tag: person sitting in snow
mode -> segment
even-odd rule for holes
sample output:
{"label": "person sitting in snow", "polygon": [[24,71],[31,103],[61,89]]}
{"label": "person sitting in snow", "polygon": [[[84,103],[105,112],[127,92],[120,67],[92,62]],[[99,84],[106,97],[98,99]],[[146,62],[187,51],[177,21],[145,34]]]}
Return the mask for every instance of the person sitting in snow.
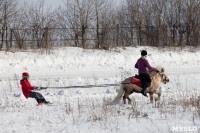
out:
{"label": "person sitting in snow", "polygon": [[138,69],[139,77],[141,81],[143,89],[142,90],[142,94],[147,97],[148,97],[145,91],[150,85],[151,81],[151,80],[150,76],[147,72],[148,69],[152,71],[155,71],[159,73],[159,71],[155,68],[151,67],[147,59],[146,60],[147,55],[147,51],[143,50],[141,53],[141,55],[142,57],[138,59],[135,65],[135,69],[136,68]]}
{"label": "person sitting in snow", "polygon": [[35,98],[38,103],[38,105],[42,105],[50,103],[49,102],[45,100],[46,99],[42,96],[43,95],[37,92],[32,91],[34,90],[38,90],[47,89],[44,87],[35,87],[31,86],[30,82],[28,81],[29,77],[29,74],[27,72],[23,72],[25,73],[22,73],[22,76],[23,78],[20,82],[22,89],[23,95],[27,98]]}

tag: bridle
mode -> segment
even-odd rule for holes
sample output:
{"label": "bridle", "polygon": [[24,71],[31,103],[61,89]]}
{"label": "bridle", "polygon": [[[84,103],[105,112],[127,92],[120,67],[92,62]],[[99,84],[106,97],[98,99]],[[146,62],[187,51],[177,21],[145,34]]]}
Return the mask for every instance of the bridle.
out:
{"label": "bridle", "polygon": [[162,82],[164,82],[165,85],[168,81],[169,83],[169,78],[164,74],[164,70],[162,68],[160,73],[159,71],[159,74],[161,78]]}
{"label": "bridle", "polygon": [[[165,85],[168,81],[169,83],[169,79],[164,72],[164,71],[163,67],[161,70],[162,71],[156,74],[151,76],[151,78],[155,78],[160,77],[161,79],[161,83],[162,81]],[[152,72],[151,70],[150,72]]]}

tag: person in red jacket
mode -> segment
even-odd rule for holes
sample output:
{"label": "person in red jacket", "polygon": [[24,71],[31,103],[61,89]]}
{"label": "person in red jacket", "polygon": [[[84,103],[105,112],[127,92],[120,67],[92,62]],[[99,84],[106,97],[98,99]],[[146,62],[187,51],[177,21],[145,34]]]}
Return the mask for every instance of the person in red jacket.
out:
{"label": "person in red jacket", "polygon": [[151,67],[147,59],[146,60],[147,55],[147,51],[143,50],[141,53],[141,55],[142,57],[138,59],[135,65],[135,69],[136,68],[138,69],[139,77],[141,81],[142,85],[143,88],[142,93],[144,96],[148,97],[145,91],[150,85],[151,81],[150,75],[148,74],[147,70],[155,71],[159,73],[159,71],[155,68]]}
{"label": "person in red jacket", "polygon": [[41,105],[49,103],[50,102],[47,102],[43,96],[41,96],[43,95],[37,92],[32,91],[35,90],[47,89],[44,87],[35,87],[31,86],[30,82],[28,81],[29,77],[29,74],[27,72],[23,72],[25,73],[22,73],[22,76],[23,78],[20,82],[22,89],[23,95],[27,98],[35,98],[38,103],[38,105]]}

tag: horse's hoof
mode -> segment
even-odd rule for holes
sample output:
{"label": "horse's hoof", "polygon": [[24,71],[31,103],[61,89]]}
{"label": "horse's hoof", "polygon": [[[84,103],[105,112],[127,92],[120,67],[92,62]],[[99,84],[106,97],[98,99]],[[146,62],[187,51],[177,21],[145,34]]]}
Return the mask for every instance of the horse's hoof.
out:
{"label": "horse's hoof", "polygon": [[161,98],[157,98],[156,100],[155,98],[155,101],[159,101],[160,99]]}

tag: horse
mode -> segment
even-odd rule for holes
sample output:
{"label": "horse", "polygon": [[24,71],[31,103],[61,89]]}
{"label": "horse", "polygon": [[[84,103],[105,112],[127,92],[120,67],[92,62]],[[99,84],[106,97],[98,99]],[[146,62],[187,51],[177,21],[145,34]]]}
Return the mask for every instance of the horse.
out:
{"label": "horse", "polygon": [[[164,67],[159,67],[156,69],[160,72],[159,73],[152,71],[148,71],[149,76],[150,74],[151,81],[151,85],[146,89],[146,93],[149,93],[150,95],[150,100],[152,104],[153,102],[154,93],[158,95],[158,97],[155,101],[160,100],[161,94],[161,93],[158,89],[160,85],[161,82],[165,84],[169,82],[169,77],[168,79],[166,71]],[[143,88],[137,85],[132,83],[132,77],[128,77],[130,78],[126,78],[123,82],[122,80],[119,91],[117,95],[111,103],[111,104],[115,104],[119,103],[120,100],[123,94],[123,101],[125,105],[126,103],[126,99],[128,99],[128,104],[131,104],[131,100],[128,96],[134,92],[139,93],[141,93],[142,89]]]}

